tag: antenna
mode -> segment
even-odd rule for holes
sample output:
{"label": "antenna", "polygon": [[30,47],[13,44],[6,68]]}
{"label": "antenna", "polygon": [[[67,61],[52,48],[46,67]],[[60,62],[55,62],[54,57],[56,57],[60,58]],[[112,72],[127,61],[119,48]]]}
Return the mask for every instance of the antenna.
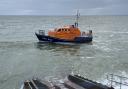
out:
{"label": "antenna", "polygon": [[78,27],[78,20],[80,16],[79,10],[77,10],[76,21],[75,23],[75,27]]}

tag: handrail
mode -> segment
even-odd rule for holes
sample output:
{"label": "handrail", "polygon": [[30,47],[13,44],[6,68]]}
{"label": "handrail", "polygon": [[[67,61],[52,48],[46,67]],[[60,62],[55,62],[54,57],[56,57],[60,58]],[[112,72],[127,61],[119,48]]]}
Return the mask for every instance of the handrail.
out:
{"label": "handrail", "polygon": [[[119,84],[120,85],[120,89],[122,88],[122,85],[127,86],[128,86],[128,78],[126,77],[113,74],[109,74],[108,76],[107,74],[107,80],[110,81],[112,87],[113,85],[113,83]],[[126,82],[126,80],[127,80],[127,81]]]}
{"label": "handrail", "polygon": [[32,88],[29,82],[28,81],[29,88],[32,89]]}
{"label": "handrail", "polygon": [[36,85],[32,79],[31,81],[33,85],[34,85],[35,89],[39,89]]}
{"label": "handrail", "polygon": [[41,35],[45,35],[45,30],[39,30],[39,34]]}
{"label": "handrail", "polygon": [[114,74],[108,74],[111,75],[119,77],[128,79],[128,77],[126,77]]}

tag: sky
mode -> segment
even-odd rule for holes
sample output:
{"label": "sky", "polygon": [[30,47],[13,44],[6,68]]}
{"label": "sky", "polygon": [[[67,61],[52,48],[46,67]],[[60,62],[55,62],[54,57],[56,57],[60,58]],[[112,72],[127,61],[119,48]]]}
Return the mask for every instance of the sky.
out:
{"label": "sky", "polygon": [[80,12],[83,15],[128,15],[128,0],[0,0],[0,15],[74,15],[74,14],[78,8]]}

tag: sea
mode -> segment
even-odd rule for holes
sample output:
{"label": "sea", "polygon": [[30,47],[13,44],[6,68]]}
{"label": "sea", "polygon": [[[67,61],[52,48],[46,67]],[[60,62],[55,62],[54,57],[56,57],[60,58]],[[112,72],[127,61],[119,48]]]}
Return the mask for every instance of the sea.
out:
{"label": "sea", "polygon": [[[0,89],[19,89],[25,80],[30,79],[37,77],[42,79],[46,79],[55,78],[61,79],[65,78],[68,74],[78,74],[86,78],[91,79],[95,81],[108,84],[106,77],[109,74],[113,74],[121,76],[128,77],[128,16],[81,16],[79,19],[79,27],[81,31],[85,31],[92,30],[93,34],[93,41],[90,43],[79,44],[71,43],[64,44],[66,43],[57,44],[59,43],[40,43],[35,35],[38,30],[43,30],[47,33],[49,29],[65,26],[64,25],[74,24],[75,20],[75,16],[0,16]],[[128,89],[127,87],[121,89]]]}

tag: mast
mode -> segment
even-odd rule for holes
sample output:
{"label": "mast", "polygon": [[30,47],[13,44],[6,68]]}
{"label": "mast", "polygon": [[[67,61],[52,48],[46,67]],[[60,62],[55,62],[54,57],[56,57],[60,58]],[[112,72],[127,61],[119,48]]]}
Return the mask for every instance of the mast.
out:
{"label": "mast", "polygon": [[75,27],[78,27],[78,22],[80,15],[79,10],[77,10],[76,20],[75,25]]}

